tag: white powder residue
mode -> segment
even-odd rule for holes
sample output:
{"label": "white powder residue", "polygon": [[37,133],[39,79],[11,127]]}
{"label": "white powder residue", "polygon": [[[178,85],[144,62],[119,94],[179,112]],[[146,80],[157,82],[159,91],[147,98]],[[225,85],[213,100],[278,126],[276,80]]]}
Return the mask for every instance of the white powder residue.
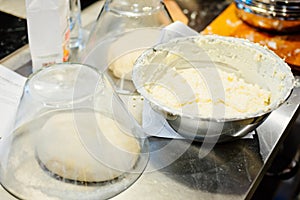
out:
{"label": "white powder residue", "polygon": [[252,33],[250,33],[246,35],[246,39],[251,40],[249,41],[254,41],[254,34]]}
{"label": "white powder residue", "polygon": [[210,31],[212,30],[212,27],[211,26],[207,26],[207,28],[206,29]]}
{"label": "white powder residue", "polygon": [[241,24],[242,22],[241,21],[233,22],[231,20],[227,19],[226,22],[229,26],[234,27],[235,27]]}
{"label": "white powder residue", "polygon": [[298,48],[294,50],[295,55],[296,54],[299,54],[300,52],[300,48]]}
{"label": "white powder residue", "polygon": [[272,41],[269,41],[267,44],[270,48],[275,49],[277,49],[277,45],[276,42]]}

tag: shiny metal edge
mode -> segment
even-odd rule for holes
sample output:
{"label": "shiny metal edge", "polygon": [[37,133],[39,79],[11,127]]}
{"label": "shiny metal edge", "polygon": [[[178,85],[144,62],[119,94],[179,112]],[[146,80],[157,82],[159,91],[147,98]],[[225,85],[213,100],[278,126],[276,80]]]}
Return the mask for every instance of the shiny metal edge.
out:
{"label": "shiny metal edge", "polygon": [[[275,111],[271,113],[267,120],[260,125],[256,130],[259,139],[260,153],[262,157],[264,163],[263,167],[253,181],[251,186],[250,186],[245,199],[250,199],[259,185],[263,177],[266,173],[268,169],[271,165],[278,151],[280,146],[283,142],[300,113],[300,101],[293,101],[293,98],[300,96],[300,88],[295,88],[291,95],[291,101],[288,101],[285,103]],[[281,133],[280,136],[276,134]]]}

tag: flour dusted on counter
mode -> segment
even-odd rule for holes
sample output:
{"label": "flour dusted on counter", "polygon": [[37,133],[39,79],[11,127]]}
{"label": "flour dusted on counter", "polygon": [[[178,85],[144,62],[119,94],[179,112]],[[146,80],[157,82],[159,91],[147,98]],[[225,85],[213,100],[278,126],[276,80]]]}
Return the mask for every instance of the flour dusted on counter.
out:
{"label": "flour dusted on counter", "polygon": [[[168,107],[180,111],[191,105],[197,105],[196,109],[198,109],[199,116],[212,117],[213,108],[221,108],[225,109],[225,113],[224,117],[228,118],[237,117],[247,114],[255,113],[261,110],[265,110],[270,103],[271,93],[255,84],[247,83],[244,79],[240,78],[235,74],[218,69],[217,71],[208,69],[205,69],[201,72],[194,68],[182,69],[173,69],[172,73],[167,73],[160,79],[173,80],[168,82],[164,81],[160,83],[160,80],[154,83],[149,83],[145,85],[145,88],[152,97]],[[182,92],[189,90],[192,92],[187,93],[183,96]],[[214,80],[213,82],[208,83],[207,79]],[[177,90],[179,86],[181,89]],[[215,77],[216,74],[219,77]],[[171,77],[165,77],[167,76],[173,76]],[[178,91],[182,91],[179,94]]]}
{"label": "flour dusted on counter", "polygon": [[69,11],[68,0],[26,0],[26,10],[28,30],[29,44],[32,58],[33,72],[44,66],[47,66],[51,64],[60,62],[67,61],[69,56],[69,32],[68,19]]}

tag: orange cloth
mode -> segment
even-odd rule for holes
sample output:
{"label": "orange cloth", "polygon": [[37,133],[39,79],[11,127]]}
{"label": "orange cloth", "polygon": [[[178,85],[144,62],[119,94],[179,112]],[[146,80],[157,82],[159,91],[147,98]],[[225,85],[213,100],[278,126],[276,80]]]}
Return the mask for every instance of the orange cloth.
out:
{"label": "orange cloth", "polygon": [[236,16],[235,10],[237,10],[233,2],[229,7],[222,12],[216,19],[201,32],[203,34],[216,34],[226,36],[230,36],[249,39],[251,41],[259,43],[266,46],[270,49],[274,51],[277,55],[284,59],[292,68],[296,70],[300,70],[300,34],[283,34],[279,35],[260,31],[257,29],[246,24]]}

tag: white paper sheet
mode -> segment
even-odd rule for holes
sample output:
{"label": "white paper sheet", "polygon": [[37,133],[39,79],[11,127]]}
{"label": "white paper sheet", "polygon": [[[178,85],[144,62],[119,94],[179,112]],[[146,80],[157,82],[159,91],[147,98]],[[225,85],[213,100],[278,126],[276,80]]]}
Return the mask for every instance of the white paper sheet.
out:
{"label": "white paper sheet", "polygon": [[148,102],[145,101],[144,103],[142,119],[143,119],[142,127],[146,134],[153,136],[167,138],[179,139],[183,139],[183,137],[178,134],[167,122],[163,116],[156,112],[152,109]]}
{"label": "white paper sheet", "polygon": [[19,104],[20,99],[23,93],[23,89],[26,81],[26,78],[7,68],[1,65],[0,66],[0,120],[1,124],[0,129],[0,141],[4,139],[10,132],[12,130],[16,112]]}

